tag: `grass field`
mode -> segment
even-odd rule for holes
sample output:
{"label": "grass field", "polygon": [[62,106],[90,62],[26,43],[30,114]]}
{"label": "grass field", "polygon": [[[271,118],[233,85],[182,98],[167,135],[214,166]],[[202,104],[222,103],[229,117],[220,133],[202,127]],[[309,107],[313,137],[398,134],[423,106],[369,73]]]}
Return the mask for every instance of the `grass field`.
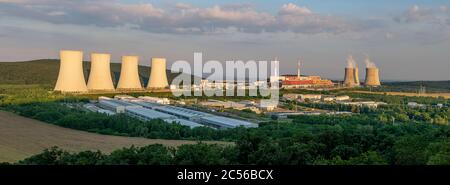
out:
{"label": "grass field", "polygon": [[[195,141],[177,140],[173,140],[151,139],[103,135],[64,128],[23,117],[8,112],[0,111],[0,162],[14,162],[41,152],[42,150],[53,146],[57,146],[66,150],[70,151],[99,150],[107,153],[119,148],[132,146],[130,145],[141,146],[158,143],[168,146],[178,146],[184,144],[192,144],[196,143]],[[231,144],[225,142],[204,142],[207,143]]]}
{"label": "grass field", "polygon": [[386,93],[388,95],[407,96],[411,96],[424,97],[432,97],[436,98],[439,97],[443,97],[446,99],[450,99],[450,93],[432,93],[420,94],[416,93],[400,92],[378,92],[360,91],[351,91],[353,92],[360,93],[377,94],[384,94]]}

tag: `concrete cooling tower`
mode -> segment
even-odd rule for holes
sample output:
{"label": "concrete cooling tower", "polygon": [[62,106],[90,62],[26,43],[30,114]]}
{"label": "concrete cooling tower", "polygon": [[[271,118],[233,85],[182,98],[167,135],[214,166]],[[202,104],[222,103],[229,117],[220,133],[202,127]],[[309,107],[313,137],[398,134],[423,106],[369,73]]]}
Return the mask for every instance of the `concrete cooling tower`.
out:
{"label": "concrete cooling tower", "polygon": [[89,78],[87,86],[89,91],[113,91],[114,87],[111,75],[110,68],[110,55],[108,54],[92,53],[91,56],[91,66]]}
{"label": "concrete cooling tower", "polygon": [[60,68],[58,78],[55,87],[54,91],[69,92],[87,92],[88,90],[84,77],[83,70],[83,53],[80,51],[64,50],[60,50]]}
{"label": "concrete cooling tower", "polygon": [[159,89],[168,87],[168,83],[166,71],[166,59],[164,58],[152,58],[151,71],[149,81],[147,87],[147,88],[154,89]]}
{"label": "concrete cooling tower", "polygon": [[366,68],[366,72],[365,85],[368,86],[379,86],[381,85],[379,75],[379,69],[377,68]]}
{"label": "concrete cooling tower", "polygon": [[117,87],[118,90],[141,90],[142,88],[138,72],[138,57],[136,56],[123,56],[122,59],[122,63],[120,76],[119,81]]}
{"label": "concrete cooling tower", "polygon": [[355,85],[358,86],[360,85],[359,72],[359,68],[357,67],[355,67],[354,72],[355,81]]}
{"label": "concrete cooling tower", "polygon": [[355,69],[353,68],[345,68],[345,72],[344,85],[350,87],[354,86],[356,85],[355,76]]}

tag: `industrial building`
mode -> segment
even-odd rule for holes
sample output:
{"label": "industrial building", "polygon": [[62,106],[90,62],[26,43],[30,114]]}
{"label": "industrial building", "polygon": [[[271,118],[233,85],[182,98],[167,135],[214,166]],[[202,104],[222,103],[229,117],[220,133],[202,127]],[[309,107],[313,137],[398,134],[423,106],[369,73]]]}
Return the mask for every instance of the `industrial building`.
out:
{"label": "industrial building", "polygon": [[198,123],[183,119],[164,119],[164,121],[171,123],[177,123],[181,125],[188,126],[191,128],[200,127],[200,126],[204,126],[205,125],[198,124]]}
{"label": "industrial building", "polygon": [[103,114],[112,115],[116,114],[116,113],[109,110],[103,109],[100,108],[94,105],[95,104],[87,103],[89,104],[84,104],[83,107],[92,112],[103,113]]}
{"label": "industrial building", "polygon": [[[128,115],[144,121],[155,119],[161,119],[170,123],[175,122],[193,128],[193,127],[204,126],[221,129],[226,128],[233,128],[243,126],[248,128],[257,127],[258,125],[247,121],[219,116],[208,113],[170,105],[151,102],[146,101],[149,99],[159,99],[154,97],[142,97],[137,98],[126,95],[118,95],[114,98],[104,97],[105,96],[99,97],[98,106],[114,113],[124,113]],[[90,109],[88,110],[95,111],[94,109]]]}
{"label": "industrial building", "polygon": [[164,113],[150,109],[145,108],[141,107],[126,107],[125,109],[125,113],[144,121],[148,121],[154,119],[175,119],[178,117]]}
{"label": "industrial building", "polygon": [[142,107],[142,106],[134,104],[128,102],[115,99],[113,99],[105,97],[100,97],[99,100],[99,106],[106,109],[113,111],[117,113],[125,113],[126,108],[128,107],[128,108],[132,107],[137,108]]}
{"label": "industrial building", "polygon": [[302,76],[301,73],[301,68],[300,61],[297,66],[297,75],[283,75],[279,77],[279,81],[280,79],[281,81],[282,88],[287,89],[305,88],[314,87],[312,88],[319,87],[330,87],[334,86],[334,84],[331,80],[323,79],[319,76]]}
{"label": "industrial building", "polygon": [[174,115],[180,118],[197,121],[201,117],[210,116],[211,114],[206,113],[189,109],[184,108],[180,107],[170,106],[163,106],[159,107],[155,107],[155,111],[156,110],[169,114]]}
{"label": "industrial building", "polygon": [[241,120],[234,119],[226,117],[211,115],[213,116],[205,116],[200,118],[202,124],[207,124],[205,125],[211,126],[217,128],[233,128],[241,126],[248,128],[253,128],[258,126],[256,124]]}
{"label": "industrial building", "polygon": [[167,98],[149,97],[151,96],[139,96],[138,98],[146,102],[154,103],[158,104],[162,104],[166,105],[170,104],[170,100]]}

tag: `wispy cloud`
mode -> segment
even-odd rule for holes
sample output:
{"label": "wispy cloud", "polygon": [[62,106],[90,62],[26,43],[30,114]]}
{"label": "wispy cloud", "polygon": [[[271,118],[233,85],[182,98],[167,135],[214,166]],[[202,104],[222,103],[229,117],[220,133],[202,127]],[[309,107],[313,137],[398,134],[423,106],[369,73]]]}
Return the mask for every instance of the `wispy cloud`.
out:
{"label": "wispy cloud", "polygon": [[351,23],[347,22],[340,18],[322,15],[315,13],[308,8],[296,5],[291,3],[282,5],[279,9],[278,13],[274,15],[267,12],[258,11],[251,6],[247,5],[219,5],[203,8],[197,7],[187,4],[177,4],[170,8],[164,9],[160,8],[148,3],[133,4],[123,3],[118,1],[102,0],[92,1],[82,0],[78,1],[60,0],[0,0],[0,5],[1,15],[6,16],[14,16],[45,21],[58,24],[64,23],[68,24],[91,25],[110,27],[128,25],[135,25],[135,28],[150,32],[197,33],[208,33],[221,32],[225,30],[233,29],[240,32],[279,32],[290,31],[298,33],[337,33],[346,31],[352,29]]}

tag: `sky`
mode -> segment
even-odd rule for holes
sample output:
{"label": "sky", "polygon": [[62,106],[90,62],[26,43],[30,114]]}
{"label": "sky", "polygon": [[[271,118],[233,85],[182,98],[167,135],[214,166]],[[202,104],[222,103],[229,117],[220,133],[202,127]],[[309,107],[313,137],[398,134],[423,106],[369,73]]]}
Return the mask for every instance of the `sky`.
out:
{"label": "sky", "polygon": [[309,75],[319,75],[331,79],[343,79],[347,55],[352,55],[358,65],[363,69],[366,56],[379,67],[382,80],[450,80],[450,0],[317,0],[278,1],[254,0],[126,0],[0,0],[0,61],[20,61],[36,59],[57,58],[60,49],[82,50],[87,61],[91,52],[111,53],[113,62],[120,62],[121,55],[140,55],[140,65],[149,65],[151,57],[166,57],[169,65],[177,60],[193,61],[194,52],[202,52],[204,61],[211,60],[225,61],[230,60],[271,60],[278,57],[281,74],[296,73],[297,58],[304,58],[302,73]]}

